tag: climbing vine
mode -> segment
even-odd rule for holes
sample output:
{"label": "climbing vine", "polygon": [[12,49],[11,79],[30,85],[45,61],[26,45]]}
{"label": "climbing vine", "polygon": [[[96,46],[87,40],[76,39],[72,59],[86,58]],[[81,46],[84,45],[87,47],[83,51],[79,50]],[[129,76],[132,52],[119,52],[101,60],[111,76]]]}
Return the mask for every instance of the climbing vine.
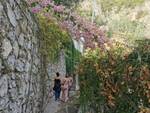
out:
{"label": "climbing vine", "polygon": [[81,53],[77,50],[76,49],[74,46],[74,45],[73,41],[72,43],[68,43],[66,46],[67,48],[65,52],[66,54],[66,58],[65,56],[66,62],[66,72],[70,74],[73,73],[75,73],[76,67],[78,64],[80,60]]}
{"label": "climbing vine", "polygon": [[41,53],[45,55],[48,59],[52,61],[56,61],[58,58],[58,57],[60,50],[65,49],[66,49],[66,45],[67,43],[71,43],[70,37],[68,33],[64,30],[60,28],[58,24],[53,19],[47,18],[44,16],[41,15],[43,14],[39,14],[37,15],[39,22],[40,30],[42,38],[42,44],[43,46],[41,48]]}

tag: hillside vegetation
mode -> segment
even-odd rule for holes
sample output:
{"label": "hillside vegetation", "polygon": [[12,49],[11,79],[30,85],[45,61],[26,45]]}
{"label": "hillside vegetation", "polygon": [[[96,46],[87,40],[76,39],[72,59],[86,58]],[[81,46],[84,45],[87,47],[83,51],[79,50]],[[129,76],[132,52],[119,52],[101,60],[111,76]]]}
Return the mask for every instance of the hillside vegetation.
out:
{"label": "hillside vegetation", "polygon": [[149,32],[150,26],[150,21],[149,23],[150,15],[150,10],[149,5],[150,7],[150,2],[146,0],[102,0],[84,0],[77,5],[76,12],[84,17],[89,19],[91,22],[93,18],[93,21],[96,23],[104,30],[106,31],[108,37],[117,39],[118,40],[124,40],[125,43],[126,41],[127,40],[132,42],[129,44],[132,44],[134,40],[146,38],[149,38],[150,34]]}

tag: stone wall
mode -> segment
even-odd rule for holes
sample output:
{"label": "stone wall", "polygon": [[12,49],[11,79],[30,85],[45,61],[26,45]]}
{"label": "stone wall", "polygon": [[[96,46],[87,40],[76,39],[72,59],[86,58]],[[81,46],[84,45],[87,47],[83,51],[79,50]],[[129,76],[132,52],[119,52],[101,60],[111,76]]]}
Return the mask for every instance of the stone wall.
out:
{"label": "stone wall", "polygon": [[[56,75],[56,72],[59,72],[61,77],[64,77],[66,74],[66,68],[65,57],[65,53],[62,49],[62,51],[60,51],[58,61],[57,61],[54,63],[49,63],[47,70],[46,84],[47,90],[48,91],[51,91],[53,87],[54,83],[54,79]],[[51,92],[47,92],[49,93]]]}
{"label": "stone wall", "polygon": [[41,89],[40,64],[40,56],[38,51],[39,45],[39,41],[37,35],[38,28],[36,22],[35,24],[35,20],[27,7],[27,4],[23,1],[25,0],[0,0],[0,113],[40,113],[40,109],[42,96],[40,89]]}
{"label": "stone wall", "polygon": [[63,50],[61,52],[60,50],[59,57],[58,61],[54,62],[56,63],[49,63],[48,70],[48,75],[51,76],[55,76],[55,73],[58,72],[59,72],[61,76],[65,76],[66,72],[66,68],[65,57],[65,53]]}

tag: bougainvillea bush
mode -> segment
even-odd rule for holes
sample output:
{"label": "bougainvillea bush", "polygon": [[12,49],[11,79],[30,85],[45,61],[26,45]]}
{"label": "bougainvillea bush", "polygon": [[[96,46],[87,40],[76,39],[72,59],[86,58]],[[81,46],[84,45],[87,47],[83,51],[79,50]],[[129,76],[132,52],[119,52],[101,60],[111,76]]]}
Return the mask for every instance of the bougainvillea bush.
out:
{"label": "bougainvillea bush", "polygon": [[85,113],[86,110],[92,109],[92,113],[145,113],[149,113],[150,103],[150,40],[144,40],[142,41],[137,41],[137,47],[133,48],[126,47],[125,45],[117,43],[118,42],[113,43],[111,48],[107,49],[107,51],[104,51],[100,49],[92,50],[87,50],[80,63],[78,71],[80,76],[80,99],[82,107]]}
{"label": "bougainvillea bush", "polygon": [[102,48],[103,48],[103,44],[106,42],[108,42],[108,40],[105,35],[104,31],[101,29],[94,23],[90,21],[85,18],[82,17],[74,12],[70,11],[72,10],[70,9],[65,8],[63,5],[57,5],[55,1],[56,0],[28,0],[29,8],[30,6],[31,12],[32,12],[37,15],[38,14],[43,14],[43,16],[45,16],[51,19],[51,18],[55,18],[59,24],[62,28],[67,30],[72,37],[73,38],[77,40],[82,40],[83,38],[84,46],[85,48],[89,47],[91,48],[95,48],[96,46],[96,45]]}

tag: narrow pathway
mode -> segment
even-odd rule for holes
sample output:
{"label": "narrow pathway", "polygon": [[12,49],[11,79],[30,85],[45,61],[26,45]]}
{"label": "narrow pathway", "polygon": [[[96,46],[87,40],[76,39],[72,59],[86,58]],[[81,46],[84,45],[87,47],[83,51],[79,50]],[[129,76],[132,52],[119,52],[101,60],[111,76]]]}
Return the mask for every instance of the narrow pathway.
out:
{"label": "narrow pathway", "polygon": [[75,91],[72,91],[71,94],[71,96],[68,102],[66,103],[64,103],[60,101],[55,101],[53,96],[52,98],[51,98],[45,109],[44,113],[77,113],[78,111],[78,105],[76,103],[78,97],[76,95]]}
{"label": "narrow pathway", "polygon": [[57,101],[54,100],[54,98],[51,98],[50,101],[50,103],[48,103],[44,112],[45,113],[55,113],[59,110],[61,109],[61,103]]}

